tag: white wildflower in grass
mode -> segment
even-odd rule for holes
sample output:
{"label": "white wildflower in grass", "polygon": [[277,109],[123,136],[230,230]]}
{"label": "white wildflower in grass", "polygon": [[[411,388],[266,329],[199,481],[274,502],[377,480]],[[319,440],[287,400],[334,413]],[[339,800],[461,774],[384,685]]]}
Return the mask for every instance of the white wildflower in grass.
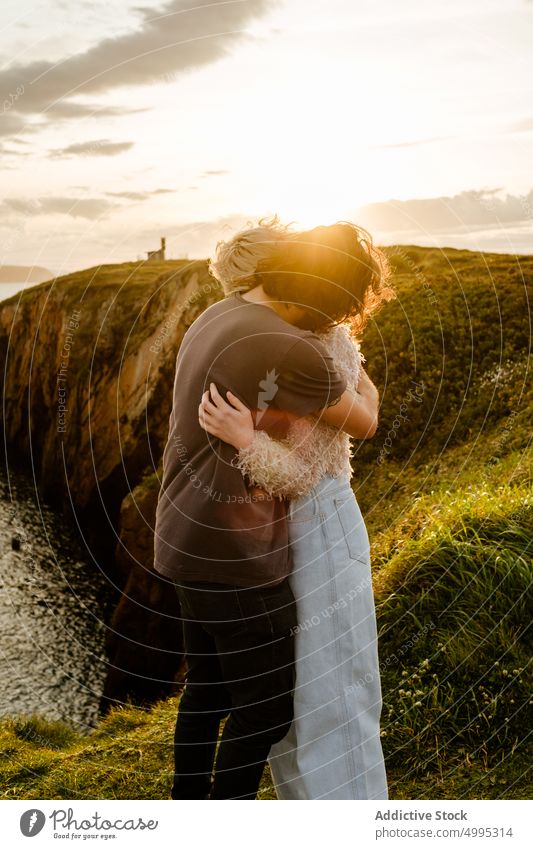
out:
{"label": "white wildflower in grass", "polygon": [[491,385],[508,384],[516,371],[520,369],[520,363],[507,358],[505,364],[497,365],[484,373],[479,382],[480,387],[486,387]]}

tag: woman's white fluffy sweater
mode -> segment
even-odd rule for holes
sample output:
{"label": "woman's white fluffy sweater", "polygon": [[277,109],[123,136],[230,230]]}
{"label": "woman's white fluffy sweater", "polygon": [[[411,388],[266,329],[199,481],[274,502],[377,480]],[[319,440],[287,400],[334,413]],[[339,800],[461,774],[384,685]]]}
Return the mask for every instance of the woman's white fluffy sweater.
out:
{"label": "woman's white fluffy sweater", "polygon": [[[292,499],[308,494],[324,475],[352,477],[351,461],[352,451],[349,435],[318,420],[313,416],[297,419],[290,427],[285,440],[275,440],[263,431],[257,430],[250,446],[239,451],[234,463],[250,480],[270,495]],[[351,335],[349,326],[342,324],[334,327],[326,333],[318,334],[333,359],[337,369],[347,382],[347,388],[355,392],[357,388],[363,356],[360,351],[359,342]]]}

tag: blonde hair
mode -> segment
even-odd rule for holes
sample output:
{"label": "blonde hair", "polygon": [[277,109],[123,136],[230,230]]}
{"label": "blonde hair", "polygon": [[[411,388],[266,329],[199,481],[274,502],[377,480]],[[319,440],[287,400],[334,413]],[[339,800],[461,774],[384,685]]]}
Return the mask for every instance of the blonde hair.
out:
{"label": "blonde hair", "polygon": [[221,240],[217,242],[213,256],[208,259],[208,268],[211,274],[221,285],[226,295],[239,291],[246,291],[258,284],[254,277],[258,263],[272,256],[283,242],[291,236],[290,224],[282,224],[278,216],[274,215],[270,218],[260,218],[255,226],[249,220],[247,228],[240,231],[227,241]]}

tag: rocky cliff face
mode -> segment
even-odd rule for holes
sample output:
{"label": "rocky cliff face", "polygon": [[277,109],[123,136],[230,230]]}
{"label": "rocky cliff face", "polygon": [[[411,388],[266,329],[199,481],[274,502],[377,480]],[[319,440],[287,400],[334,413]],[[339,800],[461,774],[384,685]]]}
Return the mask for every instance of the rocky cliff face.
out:
{"label": "rocky cliff face", "polygon": [[153,528],[159,481],[157,470],[167,438],[176,356],[183,335],[197,315],[223,294],[202,260],[101,266],[41,284],[0,304],[0,356],[3,378],[3,419],[9,458],[32,462],[41,495],[65,511],[74,512],[97,566],[103,568],[121,592],[107,640],[111,665],[103,702],[131,697],[136,701],[151,700],[171,690],[180,668],[181,650],[177,603],[173,589],[153,572]]}

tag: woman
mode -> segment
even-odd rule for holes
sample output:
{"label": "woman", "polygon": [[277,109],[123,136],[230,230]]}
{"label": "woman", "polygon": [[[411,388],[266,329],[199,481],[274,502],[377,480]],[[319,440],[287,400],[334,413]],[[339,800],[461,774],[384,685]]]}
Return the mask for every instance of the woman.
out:
{"label": "woman", "polygon": [[[252,413],[229,391],[228,404],[213,385],[210,396],[204,395],[199,410],[199,421],[206,431],[238,449],[235,462],[250,482],[274,496],[290,499],[288,522],[293,565],[290,581],[297,605],[299,623],[295,633],[296,677],[294,700],[294,720],[287,736],[272,748],[269,761],[279,799],[388,799],[379,728],[381,701],[375,613],[372,590],[368,534],[351,486],[350,436],[311,417],[294,419],[283,439],[273,439],[263,430],[255,429]],[[221,247],[211,268],[228,292],[257,286],[259,268],[263,288],[268,292],[280,278],[274,273],[281,264],[290,271],[288,301],[295,304],[294,279],[301,267],[288,261],[286,246],[288,242],[314,247],[314,239],[319,239],[321,250],[330,238],[334,253],[326,266],[331,279],[340,279],[339,262],[345,274],[347,257],[360,259],[363,248],[374,273],[355,299],[353,287],[340,292],[335,309],[320,309],[306,315],[304,326],[314,331],[326,346],[349,389],[355,393],[361,381],[369,381],[361,367],[362,356],[353,330],[360,330],[370,315],[393,292],[385,287],[385,263],[366,232],[346,222],[302,234],[289,233],[287,228],[278,228],[274,225],[246,230]],[[324,271],[323,263],[316,281],[304,284],[319,286]]]}

